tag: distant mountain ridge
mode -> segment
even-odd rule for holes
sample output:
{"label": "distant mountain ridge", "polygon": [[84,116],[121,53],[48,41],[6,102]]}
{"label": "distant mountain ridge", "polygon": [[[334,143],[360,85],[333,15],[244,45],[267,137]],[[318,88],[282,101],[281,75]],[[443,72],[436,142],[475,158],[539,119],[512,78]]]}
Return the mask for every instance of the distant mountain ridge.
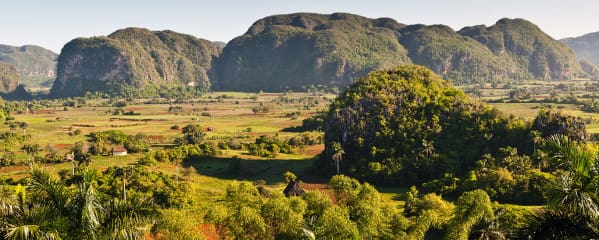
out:
{"label": "distant mountain ridge", "polygon": [[368,72],[402,63],[414,63],[425,66],[457,84],[466,84],[480,82],[532,79],[551,80],[563,80],[585,75],[572,50],[544,33],[535,25],[523,19],[501,19],[495,25],[488,27],[482,25],[464,28],[457,32],[445,25],[406,25],[387,18],[371,19],[352,14],[338,13],[328,15],[307,13],[267,16],[253,24],[245,34],[229,42],[223,51],[218,66],[217,88],[229,90],[262,90],[278,91],[288,88],[296,90],[302,85],[330,85],[342,87]]}
{"label": "distant mountain ridge", "polygon": [[571,47],[576,53],[578,59],[587,61],[599,66],[599,32],[594,32],[592,33],[586,34],[578,37],[566,38],[559,40],[562,42]]}
{"label": "distant mountain ridge", "polygon": [[163,84],[195,85],[205,89],[247,91],[276,91],[289,90],[300,91],[312,85],[319,85],[343,88],[370,71],[392,67],[399,64],[413,63],[425,66],[456,84],[461,84],[521,80],[564,80],[587,75],[579,62],[570,48],[547,35],[535,25],[523,19],[502,19],[492,26],[472,26],[456,31],[444,25],[406,25],[389,18],[371,19],[357,15],[344,13],[325,14],[298,13],[265,17],[257,21],[242,35],[230,41],[222,49],[223,43],[211,42],[171,31],[153,32],[146,29],[131,28],[120,30],[106,37],[83,38],[73,40],[64,47],[59,58],[57,79],[50,94],[57,97],[82,95],[89,91],[101,91],[116,82],[137,88]]}
{"label": "distant mountain ridge", "polygon": [[43,77],[52,78],[56,76],[56,66],[58,54],[55,53],[47,49],[33,45],[26,45],[19,47],[0,44],[0,62],[8,63],[16,67],[16,68],[23,77]]}

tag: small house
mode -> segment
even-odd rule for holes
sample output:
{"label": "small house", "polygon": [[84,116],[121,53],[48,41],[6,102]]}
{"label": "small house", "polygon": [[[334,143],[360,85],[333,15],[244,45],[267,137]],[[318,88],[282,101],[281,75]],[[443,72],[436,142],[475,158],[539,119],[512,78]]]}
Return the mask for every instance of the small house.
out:
{"label": "small house", "polygon": [[286,197],[299,196],[303,195],[305,192],[301,187],[299,183],[293,180],[292,181],[291,180],[285,189],[284,189],[283,193],[284,193]]}
{"label": "small house", "polygon": [[127,154],[127,149],[125,147],[121,146],[117,146],[112,149],[112,155],[115,156],[126,156]]}

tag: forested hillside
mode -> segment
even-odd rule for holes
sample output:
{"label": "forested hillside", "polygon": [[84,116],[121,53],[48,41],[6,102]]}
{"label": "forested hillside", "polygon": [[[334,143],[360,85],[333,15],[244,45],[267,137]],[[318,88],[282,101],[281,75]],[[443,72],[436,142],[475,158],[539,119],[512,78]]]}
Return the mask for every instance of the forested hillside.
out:
{"label": "forested hillside", "polygon": [[57,78],[49,95],[53,97],[80,96],[88,92],[103,92],[112,95],[129,95],[138,97],[168,95],[171,88],[180,89],[188,87],[202,91],[210,89],[210,78],[213,61],[220,54],[220,50],[211,42],[190,36],[169,31],[152,32],[146,29],[134,28],[128,28],[117,31],[106,37],[81,38],[73,40],[64,46],[59,57]]}

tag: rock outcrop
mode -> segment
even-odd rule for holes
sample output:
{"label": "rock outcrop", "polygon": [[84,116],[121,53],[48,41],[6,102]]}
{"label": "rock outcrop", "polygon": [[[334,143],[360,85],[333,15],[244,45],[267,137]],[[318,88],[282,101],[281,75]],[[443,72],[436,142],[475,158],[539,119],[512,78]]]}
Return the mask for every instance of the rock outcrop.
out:
{"label": "rock outcrop", "polygon": [[0,62],[5,62],[15,66],[15,67],[23,77],[35,77],[54,78],[56,75],[56,66],[57,54],[51,51],[41,47],[32,45],[27,45],[19,47],[4,45],[0,45]]}
{"label": "rock outcrop", "polygon": [[210,88],[211,71],[213,62],[219,55],[220,51],[212,42],[191,36],[169,31],[151,31],[139,28],[128,28],[117,31],[106,37],[81,38],[73,40],[64,46],[58,60],[58,71],[57,78],[50,92],[51,97],[81,96],[87,92],[106,91],[118,92],[124,88],[129,88],[140,90],[147,88],[158,88],[162,86],[194,86],[206,90]]}
{"label": "rock outcrop", "polygon": [[15,67],[13,65],[1,62],[0,63],[0,94],[6,94],[11,92],[15,90],[19,84],[20,82],[20,77],[19,73]]}

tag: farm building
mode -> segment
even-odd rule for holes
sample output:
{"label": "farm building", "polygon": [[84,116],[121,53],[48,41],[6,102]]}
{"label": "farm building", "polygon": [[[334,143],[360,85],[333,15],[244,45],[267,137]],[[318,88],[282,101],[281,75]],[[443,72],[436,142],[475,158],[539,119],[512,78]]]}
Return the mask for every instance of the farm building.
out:
{"label": "farm building", "polygon": [[296,196],[300,196],[304,194],[305,192],[301,187],[299,183],[293,180],[292,181],[291,180],[285,189],[284,189],[283,193],[284,193],[286,197]]}
{"label": "farm building", "polygon": [[127,149],[125,147],[121,146],[117,146],[112,149],[112,155],[115,156],[126,156],[127,154]]}

